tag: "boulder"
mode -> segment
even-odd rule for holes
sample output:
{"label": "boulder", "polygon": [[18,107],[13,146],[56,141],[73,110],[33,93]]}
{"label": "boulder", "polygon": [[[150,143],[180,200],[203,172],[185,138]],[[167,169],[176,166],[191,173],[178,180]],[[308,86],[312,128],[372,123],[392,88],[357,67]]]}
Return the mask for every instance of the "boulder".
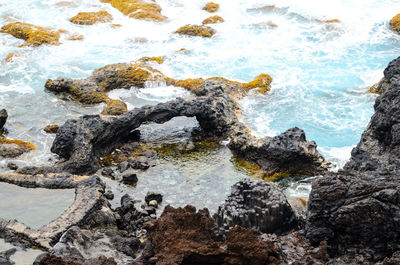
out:
{"label": "boulder", "polygon": [[26,23],[20,22],[14,22],[3,26],[0,31],[0,33],[6,33],[11,35],[17,38],[22,39],[27,42],[21,46],[38,46],[44,44],[55,45],[59,45],[60,32],[47,28],[45,28]]}
{"label": "boulder", "polygon": [[3,265],[15,265],[15,263],[14,262],[10,260],[10,257],[16,253],[17,249],[15,248],[11,248],[11,249],[4,251],[0,252],[0,264]]}
{"label": "boulder", "polygon": [[399,33],[400,33],[400,14],[398,14],[392,18],[389,23],[390,24],[390,28],[395,31]]}
{"label": "boulder", "polygon": [[223,21],[225,20],[221,17],[217,15],[213,16],[212,16],[203,20],[202,24],[204,25],[207,24],[213,24],[225,22]]}
{"label": "boulder", "polygon": [[59,125],[55,124],[50,124],[52,125],[47,125],[44,129],[45,132],[51,134],[56,134],[59,128]]}
{"label": "boulder", "polygon": [[148,20],[152,21],[161,22],[165,21],[168,18],[161,14],[162,9],[155,1],[151,2],[144,1],[140,0],[99,0],[104,3],[109,3],[115,8],[122,12],[123,14],[135,19],[144,20]]}
{"label": "boulder", "polygon": [[2,131],[5,124],[7,120],[8,116],[8,114],[6,110],[5,109],[1,109],[0,112],[0,131]]}
{"label": "boulder", "polygon": [[174,32],[177,34],[183,35],[194,36],[205,37],[210,38],[217,33],[216,32],[216,31],[210,27],[209,26],[199,25],[186,25],[181,27]]}
{"label": "boulder", "polygon": [[210,2],[206,4],[202,9],[203,10],[208,11],[206,12],[212,13],[217,12],[219,9],[219,4],[212,2]]}
{"label": "boulder", "polygon": [[285,196],[280,189],[275,183],[267,182],[261,180],[243,179],[232,186],[232,190],[230,194],[223,205],[219,207],[218,211],[214,217],[221,228],[228,231],[237,225],[248,228],[257,230],[266,233],[272,233],[281,234],[297,228],[297,217],[287,200]]}
{"label": "boulder", "polygon": [[100,23],[111,22],[112,20],[112,16],[107,11],[101,10],[100,11],[94,12],[82,12],[78,13],[75,17],[70,18],[70,22],[81,25],[92,25],[96,23]]}

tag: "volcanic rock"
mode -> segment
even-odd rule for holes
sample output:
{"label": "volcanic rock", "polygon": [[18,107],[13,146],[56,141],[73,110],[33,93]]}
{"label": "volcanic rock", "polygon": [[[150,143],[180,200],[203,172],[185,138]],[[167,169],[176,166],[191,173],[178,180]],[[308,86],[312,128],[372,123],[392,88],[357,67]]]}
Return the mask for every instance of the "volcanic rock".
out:
{"label": "volcanic rock", "polygon": [[4,126],[6,122],[8,117],[8,113],[7,113],[6,109],[1,109],[0,112],[0,131],[2,131]]}

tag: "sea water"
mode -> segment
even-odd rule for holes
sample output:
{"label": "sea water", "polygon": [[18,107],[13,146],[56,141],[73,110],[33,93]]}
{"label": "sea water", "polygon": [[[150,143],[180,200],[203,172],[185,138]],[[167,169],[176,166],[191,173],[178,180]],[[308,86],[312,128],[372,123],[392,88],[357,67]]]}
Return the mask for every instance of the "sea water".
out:
{"label": "sea water", "polygon": [[[356,145],[372,114],[376,96],[366,90],[383,76],[382,72],[388,62],[400,55],[400,36],[389,29],[389,20],[400,11],[400,0],[333,0],[329,1],[305,0],[301,1],[275,0],[218,0],[221,9],[216,14],[224,18],[224,23],[211,25],[218,33],[212,38],[180,36],[172,33],[184,24],[201,24],[202,20],[212,15],[201,9],[207,1],[157,0],[168,20],[162,23],[136,20],[127,17],[109,5],[95,0],[71,0],[72,5],[58,6],[59,0],[0,1],[0,26],[15,20],[56,29],[65,29],[68,33],[62,35],[60,46],[17,47],[25,42],[5,34],[0,34],[0,58],[4,58],[11,52],[21,55],[10,63],[2,62],[0,66],[0,107],[8,110],[10,118],[7,124],[8,137],[34,142],[37,149],[12,161],[20,165],[51,165],[57,158],[49,152],[54,136],[44,133],[43,128],[50,123],[63,124],[67,119],[76,118],[84,114],[100,113],[104,105],[85,106],[64,99],[44,90],[46,79],[61,76],[71,78],[83,78],[89,76],[94,69],[113,63],[134,61],[143,56],[166,56],[165,63],[152,65],[167,76],[178,79],[221,76],[233,80],[248,82],[261,73],[269,73],[273,79],[271,91],[264,95],[252,93],[241,101],[243,109],[243,121],[259,136],[275,136],[294,126],[301,128],[306,132],[307,139],[316,141],[319,151],[339,169],[348,160],[352,148]],[[150,178],[142,181],[140,188],[132,193],[145,193],[147,188],[165,189],[169,203],[179,205],[189,202],[207,206],[202,200],[211,192],[221,194],[211,200],[217,204],[229,190],[229,186],[244,173],[231,170],[229,155],[227,159],[216,160],[216,168],[227,168],[229,174],[220,174],[218,170],[208,170],[204,181],[196,175],[188,185],[181,184],[190,178],[190,174],[204,175],[201,168],[208,162],[195,163],[187,173],[171,168],[164,172],[151,171]],[[147,104],[153,104],[189,95],[184,89],[164,86],[160,84],[151,84],[145,89],[116,90],[110,93],[110,97],[124,100],[130,109]],[[71,24],[68,19],[80,12],[106,10],[113,16],[113,22],[122,27],[111,27],[109,22],[87,26]],[[293,184],[293,192],[306,197],[310,189],[309,182]],[[68,40],[68,35],[81,34],[85,39],[78,41]],[[0,163],[0,170],[5,172],[8,160],[3,159]],[[327,23],[323,21],[337,19],[339,23]],[[196,185],[198,192],[188,189]],[[175,52],[183,48],[185,52]]]}

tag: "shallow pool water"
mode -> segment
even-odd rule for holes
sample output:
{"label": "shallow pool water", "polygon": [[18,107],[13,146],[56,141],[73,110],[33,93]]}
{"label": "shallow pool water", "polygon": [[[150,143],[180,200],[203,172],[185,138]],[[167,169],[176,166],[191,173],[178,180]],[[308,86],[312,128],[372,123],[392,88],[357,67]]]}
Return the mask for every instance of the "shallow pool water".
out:
{"label": "shallow pool water", "polygon": [[53,190],[39,188],[33,189],[24,188],[14,185],[0,182],[0,217],[7,219],[16,219],[20,222],[25,224],[33,229],[37,229],[49,223],[60,216],[73,202],[75,197],[75,190],[71,189]]}

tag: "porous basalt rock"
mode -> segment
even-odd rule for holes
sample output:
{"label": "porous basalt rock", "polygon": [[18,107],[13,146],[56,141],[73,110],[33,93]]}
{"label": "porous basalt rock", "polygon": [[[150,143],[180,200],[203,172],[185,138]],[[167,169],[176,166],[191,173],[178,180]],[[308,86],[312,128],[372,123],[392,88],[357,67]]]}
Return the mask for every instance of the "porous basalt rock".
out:
{"label": "porous basalt rock", "polygon": [[26,43],[20,46],[27,46],[29,45],[36,46],[44,44],[55,45],[59,45],[60,32],[52,30],[48,28],[45,28],[26,23],[18,22],[14,22],[3,26],[0,31],[0,33],[6,33],[11,35],[17,38],[22,39],[26,41]]}
{"label": "porous basalt rock", "polygon": [[399,33],[400,33],[400,14],[398,14],[392,18],[389,23],[391,29]]}
{"label": "porous basalt rock", "polygon": [[384,73],[384,78],[389,81],[389,85],[386,91],[382,95],[377,98],[374,106],[375,112],[370,121],[366,129],[363,133],[360,142],[352,151],[352,155],[350,160],[345,166],[345,170],[369,171],[373,171],[379,168],[385,168],[393,170],[400,169],[400,154],[398,145],[400,132],[400,128],[398,124],[400,120],[399,117],[398,103],[400,99],[400,57],[390,62]]}
{"label": "porous basalt rock", "polygon": [[279,234],[287,232],[297,227],[297,218],[286,198],[278,186],[274,183],[269,183],[264,181],[248,179],[244,179],[233,185],[230,194],[223,205],[219,207],[218,211],[214,217],[220,227],[227,231],[237,225],[257,230],[266,233],[274,233]]}
{"label": "porous basalt rock", "polygon": [[384,172],[363,173],[359,172],[352,173],[348,172],[344,172],[337,174],[332,174],[314,181],[307,210],[307,220],[305,230],[306,236],[315,244],[324,240],[328,241],[328,248],[332,256],[360,253],[364,254],[370,259],[375,261],[391,255],[395,251],[400,249],[400,189],[398,185],[400,179],[398,173]]}
{"label": "porous basalt rock", "polygon": [[[200,86],[195,89],[198,97],[184,99],[180,98],[153,106],[144,106],[133,110],[118,117],[102,117],[95,115],[87,115],[78,120],[70,120],[60,127],[51,150],[66,160],[55,167],[59,170],[64,170],[75,173],[92,172],[99,168],[98,162],[101,157],[110,153],[133,137],[133,131],[145,122],[163,123],[177,116],[196,117],[205,136],[224,139],[229,138],[230,142],[229,147],[239,155],[260,165],[264,170],[272,175],[282,169],[287,173],[304,172],[311,174],[318,172],[323,172],[326,167],[324,159],[316,150],[316,144],[312,142],[307,142],[303,131],[295,128],[277,137],[257,138],[251,135],[251,131],[239,121],[237,115],[240,111],[238,100],[248,93],[242,84],[221,78],[210,78],[202,82]],[[55,82],[47,81],[51,84],[55,84],[55,90],[62,91],[64,86],[69,87],[73,81],[59,79]],[[119,84],[111,83],[112,78],[105,80],[99,77],[98,83],[103,84],[103,88],[108,87],[115,87]],[[122,86],[128,81],[117,80]]]}
{"label": "porous basalt rock", "polygon": [[6,110],[7,109],[1,109],[0,112],[0,132],[2,131],[5,124],[8,118],[8,114]]}
{"label": "porous basalt rock", "polygon": [[225,22],[223,21],[225,20],[221,17],[217,15],[213,16],[212,16],[203,20],[202,24],[204,25],[207,24],[213,24]]}
{"label": "porous basalt rock", "polygon": [[186,25],[181,27],[174,32],[177,34],[183,35],[196,36],[205,37],[209,38],[216,34],[216,31],[212,28],[208,26],[200,25]]}
{"label": "porous basalt rock", "polygon": [[201,9],[211,13],[217,12],[219,9],[219,4],[212,2],[210,2],[208,3]]}
{"label": "porous basalt rock", "polygon": [[111,22],[112,20],[112,16],[107,11],[101,10],[100,11],[94,12],[82,12],[78,13],[75,17],[70,18],[70,22],[81,25],[92,25],[96,23],[100,23]]}
{"label": "porous basalt rock", "polygon": [[153,2],[147,2],[140,0],[99,0],[104,3],[109,3],[115,8],[122,12],[124,14],[132,18],[143,20],[149,20],[159,22],[165,21],[168,18],[161,14],[162,9],[157,3]]}

